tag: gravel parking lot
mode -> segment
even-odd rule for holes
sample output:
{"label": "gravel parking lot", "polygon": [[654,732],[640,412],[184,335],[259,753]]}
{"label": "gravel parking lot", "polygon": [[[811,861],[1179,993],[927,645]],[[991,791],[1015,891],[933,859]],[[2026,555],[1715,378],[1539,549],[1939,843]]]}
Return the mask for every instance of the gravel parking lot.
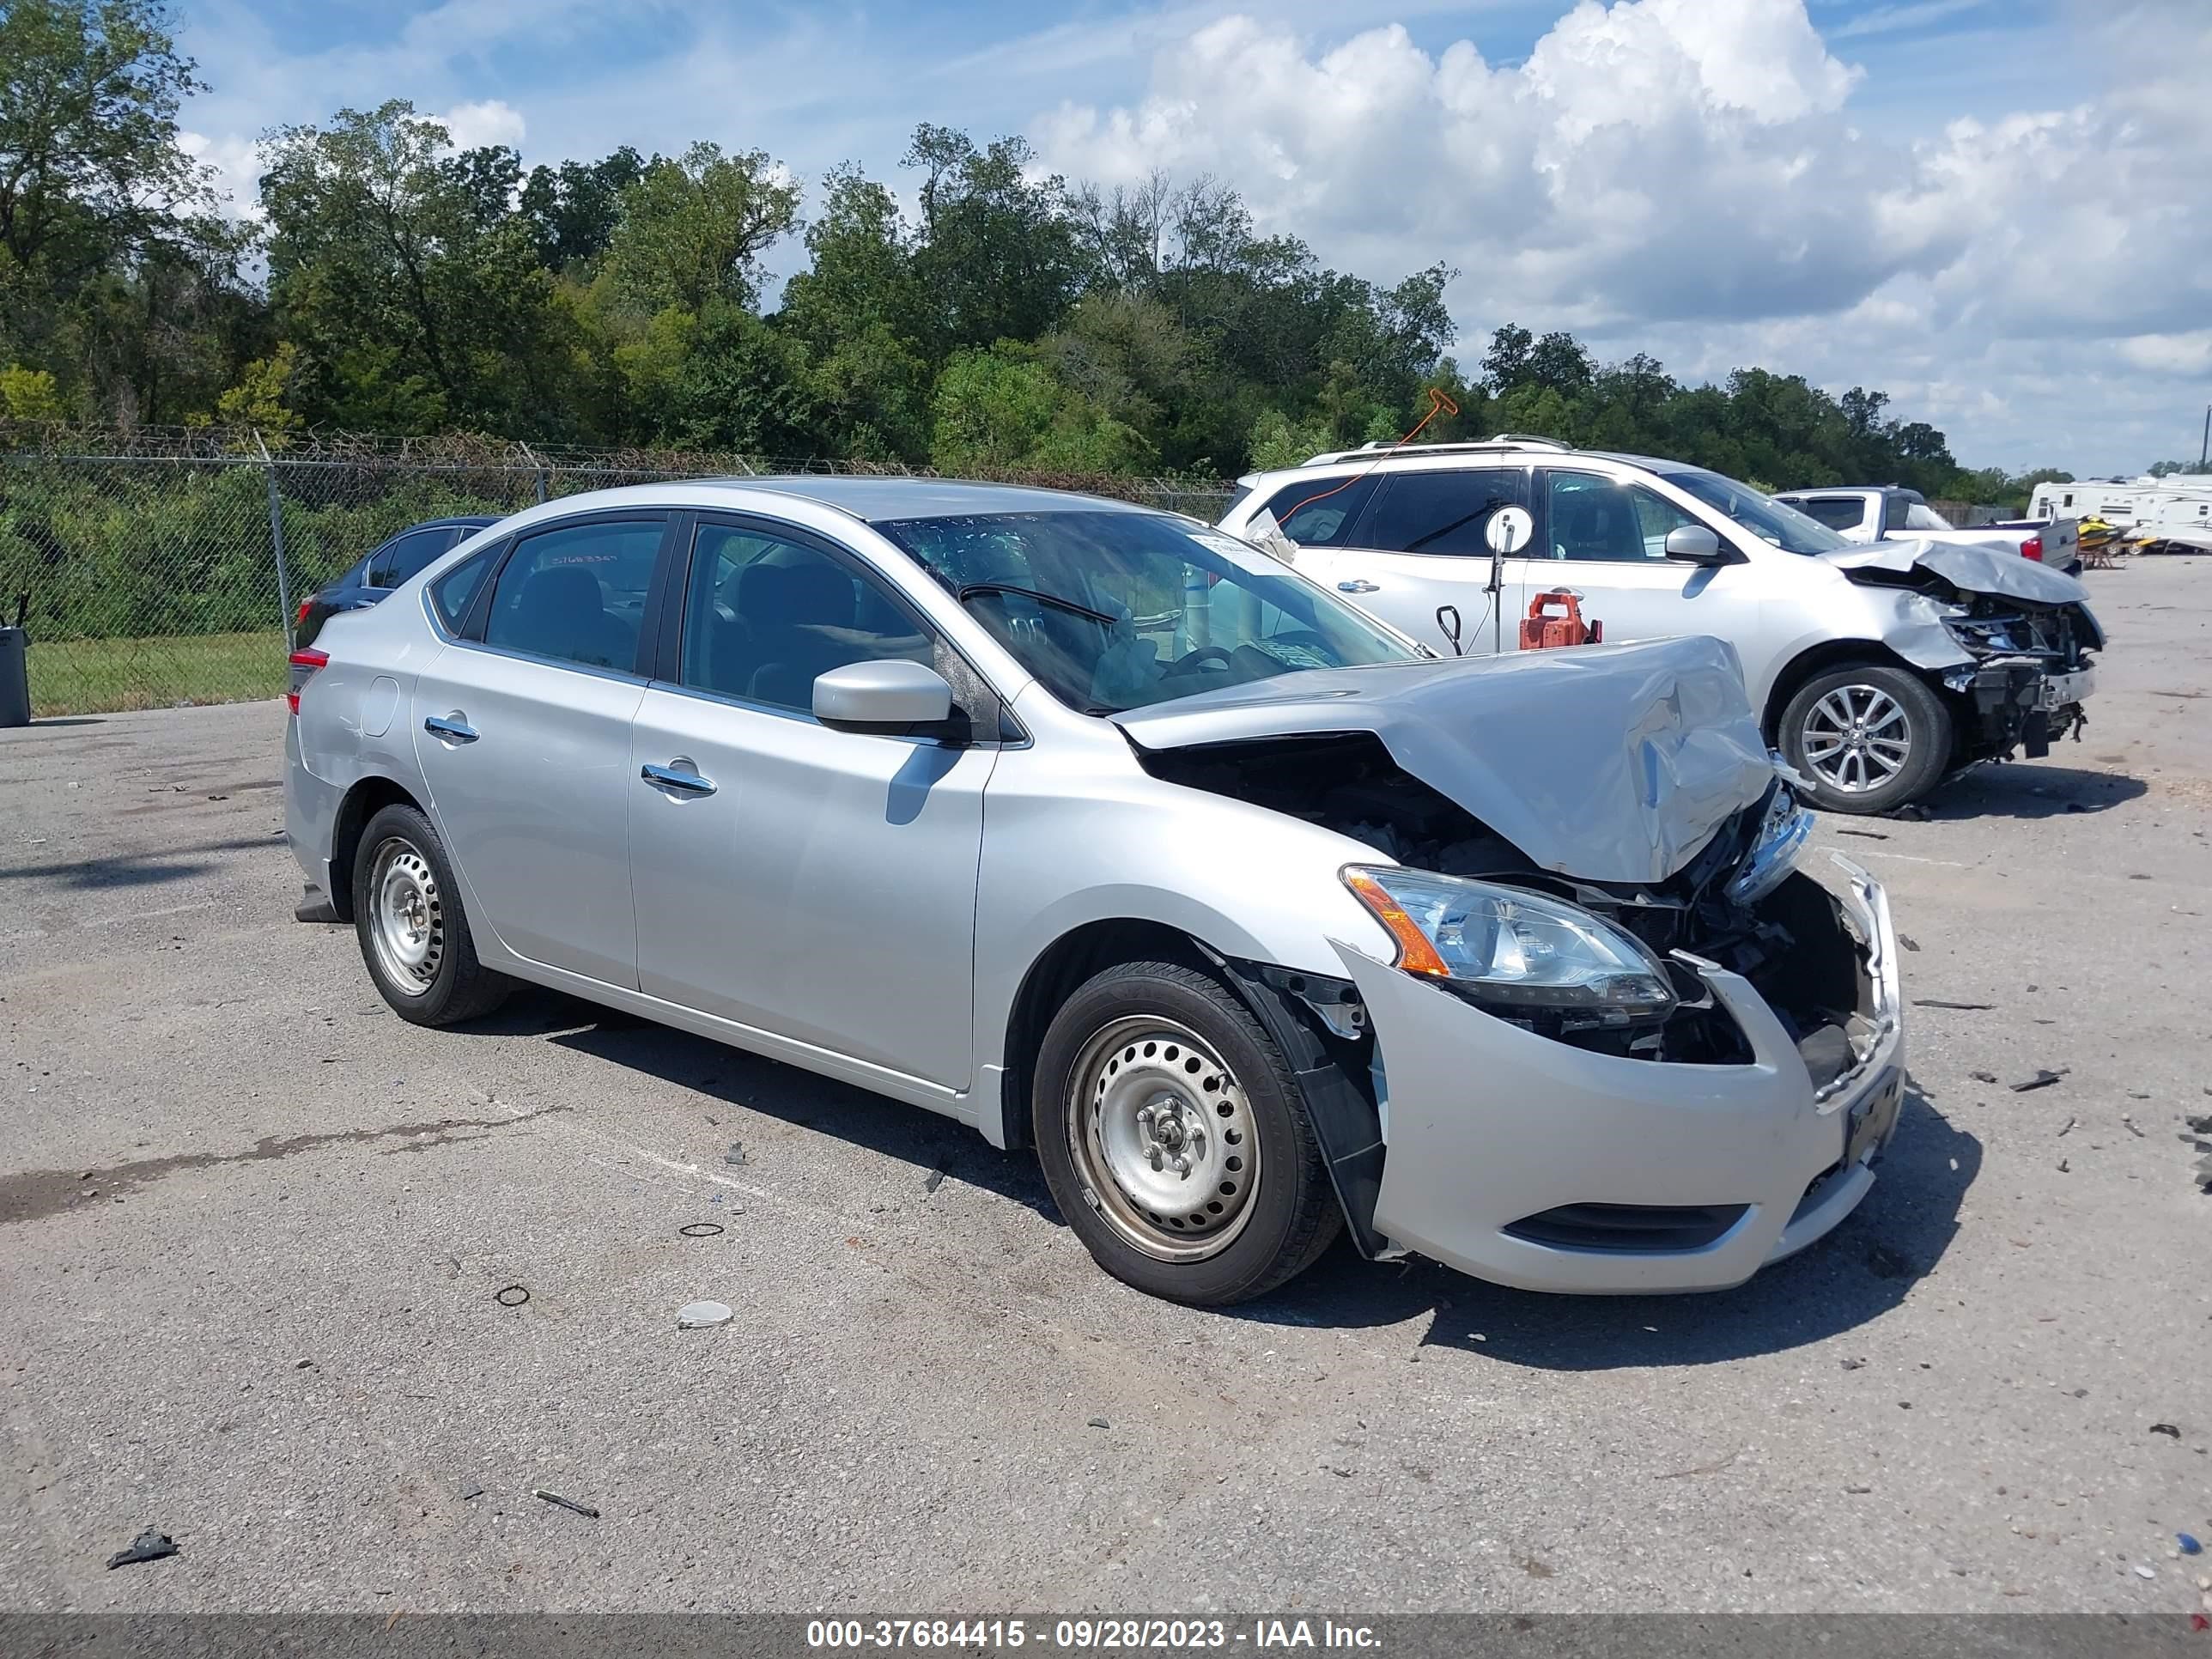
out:
{"label": "gravel parking lot", "polygon": [[[2043,762],[1986,769],[1939,792],[1928,822],[1826,820],[1820,837],[1887,880],[1907,946],[1907,995],[1976,1006],[1912,1009],[1913,1097],[1874,1196],[1830,1241],[1737,1291],[1709,1297],[1565,1300],[1497,1290],[1426,1264],[1372,1267],[1346,1249],[1266,1303],[1224,1314],[1152,1303],[1102,1275],[1054,1213],[1034,1165],[929,1115],[556,996],[527,993],[482,1029],[433,1034],[402,1025],[374,995],[348,930],[292,922],[299,878],[281,837],[281,703],[125,714],[0,732],[0,1351],[5,1378],[0,1607],[47,1609],[1371,1610],[2196,1611],[2212,1555],[2175,1559],[2178,1530],[2212,1538],[2212,1198],[2197,1190],[2183,1119],[2211,1110],[2212,559],[2160,559],[2089,577],[2112,638],[2087,739]],[[149,1525],[179,1540],[175,1559],[109,1572],[106,1559]],[[705,1296],[737,1309],[725,1329],[679,1333],[675,1309]],[[537,1486],[599,1509],[594,1521],[531,1498]]]}

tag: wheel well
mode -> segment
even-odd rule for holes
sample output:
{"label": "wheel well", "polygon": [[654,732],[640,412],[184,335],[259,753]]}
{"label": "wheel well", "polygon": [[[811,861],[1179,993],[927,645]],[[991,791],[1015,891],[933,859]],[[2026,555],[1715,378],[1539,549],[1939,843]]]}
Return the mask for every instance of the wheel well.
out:
{"label": "wheel well", "polygon": [[1815,645],[1792,659],[1773,682],[1762,721],[1762,730],[1770,746],[1779,746],[1780,720],[1791,698],[1811,678],[1835,668],[1860,665],[1891,667],[1926,678],[1925,673],[1880,642],[1861,640],[1843,640]]}
{"label": "wheel well", "polygon": [[1031,965],[1016,995],[1006,1036],[1001,1095],[1002,1121],[1009,1146],[1029,1145],[1030,1103],[1034,1057],[1052,1020],[1066,1000],[1091,977],[1117,963],[1159,960],[1213,972],[1213,963],[1205,950],[1188,934],[1164,924],[1133,919],[1112,919],[1085,924],[1055,939]]}
{"label": "wheel well", "polygon": [[353,921],[351,880],[360,841],[368,822],[385,806],[397,804],[421,809],[420,805],[404,787],[387,778],[372,775],[354,786],[342,802],[336,817],[330,866],[331,900],[337,917],[343,921]]}

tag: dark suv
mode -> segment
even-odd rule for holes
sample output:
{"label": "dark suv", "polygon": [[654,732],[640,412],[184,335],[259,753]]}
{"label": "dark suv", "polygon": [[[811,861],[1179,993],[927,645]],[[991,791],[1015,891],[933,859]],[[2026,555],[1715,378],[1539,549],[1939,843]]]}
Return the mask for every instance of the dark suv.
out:
{"label": "dark suv", "polygon": [[[331,582],[301,601],[295,616],[293,646],[295,654],[307,650],[331,615],[372,606],[458,543],[500,520],[494,516],[459,516],[433,520],[415,525],[383,542]],[[295,695],[313,668],[295,660],[290,667],[290,692]]]}

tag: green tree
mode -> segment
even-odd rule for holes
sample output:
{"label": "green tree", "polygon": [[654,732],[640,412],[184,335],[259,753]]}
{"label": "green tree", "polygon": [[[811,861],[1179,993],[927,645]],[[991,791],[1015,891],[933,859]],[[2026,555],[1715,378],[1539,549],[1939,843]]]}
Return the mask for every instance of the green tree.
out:
{"label": "green tree", "polygon": [[953,474],[985,474],[1014,469],[1091,472],[1125,472],[1140,470],[1152,458],[1142,435],[1058,383],[1030,348],[1003,341],[990,349],[958,352],[939,375],[933,399],[933,459],[939,470]]}
{"label": "green tree", "polygon": [[0,5],[0,357],[36,365],[55,377],[57,396],[76,410],[126,421],[174,416],[174,403],[219,385],[228,364],[208,362],[195,299],[200,287],[233,284],[242,238],[218,218],[209,173],[179,148],[177,115],[181,100],[200,88],[191,62],[176,52],[164,8],[154,0],[7,0]]}
{"label": "green tree", "polygon": [[551,276],[538,263],[529,223],[510,211],[520,161],[502,146],[453,154],[445,129],[396,100],[367,113],[342,109],[326,127],[285,127],[264,139],[262,198],[269,225],[269,289],[280,326],[301,354],[295,396],[310,417],[343,426],[417,431],[450,424],[556,435],[572,426],[568,358]]}
{"label": "green tree", "polygon": [[921,236],[913,263],[927,324],[921,337],[934,355],[1006,339],[1034,341],[1057,325],[1078,293],[1083,264],[1060,178],[1031,178],[1035,158],[1024,139],[1003,137],[980,149],[966,134],[926,124],[917,128],[904,164],[921,172]]}
{"label": "green tree", "polygon": [[714,143],[693,143],[678,161],[656,158],[620,196],[620,214],[605,250],[605,275],[624,302],[647,313],[677,305],[697,313],[717,299],[750,308],[757,298],[763,253],[797,224],[800,193],[797,184],[762,151],[725,155]]}

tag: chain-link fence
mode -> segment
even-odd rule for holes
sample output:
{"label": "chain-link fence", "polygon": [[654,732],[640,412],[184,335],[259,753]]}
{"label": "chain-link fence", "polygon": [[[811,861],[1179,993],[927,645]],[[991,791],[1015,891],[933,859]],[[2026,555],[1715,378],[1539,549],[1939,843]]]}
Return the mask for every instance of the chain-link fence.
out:
{"label": "chain-link fence", "polygon": [[[458,438],[423,441],[322,438],[271,449],[258,434],[209,429],[130,433],[64,428],[0,434],[0,621],[21,620],[29,635],[29,679],[34,714],[40,717],[273,697],[283,691],[289,629],[298,605],[394,533],[428,519],[468,514],[500,514],[587,490],[688,477],[813,472],[908,473],[899,465],[775,460],[692,452],[602,451]],[[1117,496],[1212,520],[1226,507],[1228,488],[1203,481],[1024,474],[1013,480]]]}

